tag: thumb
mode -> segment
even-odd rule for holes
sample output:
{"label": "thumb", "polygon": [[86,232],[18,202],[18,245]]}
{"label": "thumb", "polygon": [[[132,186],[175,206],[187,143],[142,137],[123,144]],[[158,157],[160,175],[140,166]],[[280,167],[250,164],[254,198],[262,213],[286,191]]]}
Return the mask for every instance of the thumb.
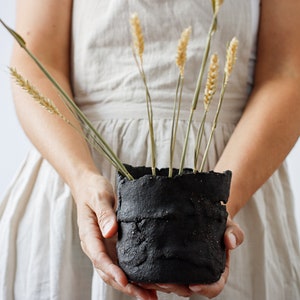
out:
{"label": "thumb", "polygon": [[113,236],[117,233],[117,227],[118,229],[116,217],[115,213],[112,208],[108,209],[105,208],[99,212],[95,213],[97,214],[98,223],[102,234],[104,238],[109,238]]}
{"label": "thumb", "polygon": [[115,199],[101,199],[98,203],[96,211],[95,211],[100,229],[103,237],[105,238],[109,238],[113,236],[117,233],[118,224],[117,223],[116,214],[114,210],[114,204],[113,204]]}
{"label": "thumb", "polygon": [[231,220],[233,219],[229,218],[228,217],[226,230],[225,232],[224,239],[225,245],[227,249],[232,250],[238,247],[243,242],[244,238],[244,233],[242,229],[240,228],[238,224]]}

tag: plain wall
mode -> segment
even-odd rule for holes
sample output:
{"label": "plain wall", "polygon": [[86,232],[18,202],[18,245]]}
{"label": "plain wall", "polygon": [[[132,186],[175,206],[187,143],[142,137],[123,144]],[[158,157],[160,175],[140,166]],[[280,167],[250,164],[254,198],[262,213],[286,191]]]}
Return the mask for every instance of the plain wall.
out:
{"label": "plain wall", "polygon": [[[30,143],[23,132],[19,124],[14,110],[10,87],[9,77],[9,73],[7,69],[9,65],[10,54],[13,41],[11,36],[0,25],[0,110],[0,135],[1,139],[0,154],[0,203],[4,193],[21,163],[23,161],[30,146]],[[300,162],[300,142],[298,142],[293,150],[288,157],[288,164],[291,177],[291,181],[295,196],[295,212],[298,224],[298,228],[300,228],[300,182],[299,178]],[[15,12],[15,1],[0,0],[0,17],[8,24],[14,28]]]}

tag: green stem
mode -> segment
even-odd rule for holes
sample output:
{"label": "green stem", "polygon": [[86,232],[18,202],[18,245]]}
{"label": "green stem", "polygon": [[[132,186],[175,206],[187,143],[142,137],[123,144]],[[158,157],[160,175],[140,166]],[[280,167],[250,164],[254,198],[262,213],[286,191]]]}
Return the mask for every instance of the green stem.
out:
{"label": "green stem", "polygon": [[151,156],[152,166],[151,168],[153,177],[154,176],[156,176],[156,149],[154,133],[153,124],[153,118],[152,101],[149,90],[145,73],[143,67],[143,63],[141,57],[140,60],[140,64],[138,61],[135,51],[133,51],[133,55],[140,74],[143,81],[146,92],[146,103],[148,119],[151,150]]}
{"label": "green stem", "polygon": [[179,75],[176,87],[176,92],[175,96],[173,112],[172,125],[171,133],[170,146],[170,155],[169,172],[168,176],[171,178],[173,174],[173,165],[174,153],[175,149],[177,132],[179,117],[182,99],[182,95],[183,85],[184,80],[181,74],[179,74]]}
{"label": "green stem", "polygon": [[207,110],[205,110],[205,111],[202,118],[201,123],[200,123],[197,135],[195,148],[194,155],[194,168],[193,172],[196,173],[198,169],[197,164],[198,166],[198,162],[200,151],[200,149],[202,141],[204,130],[204,126],[206,119],[207,114]]}
{"label": "green stem", "polygon": [[110,161],[117,169],[120,172],[130,180],[134,179],[129,173],[123,164],[113,151],[105,141],[102,137],[92,125],[85,115],[84,115],[74,102],[64,90],[50,74],[47,70],[35,56],[27,49],[26,44],[23,38],[13,30],[10,28],[0,19],[0,21],[4,26],[16,40],[18,43],[32,59],[43,73],[50,81],[58,91],[62,97],[68,104],[72,109],[70,109],[72,113],[76,112],[77,116],[83,123],[87,125],[88,129],[99,139],[100,143],[99,143],[101,150],[105,153],[107,153],[107,157]]}
{"label": "green stem", "polygon": [[180,163],[179,171],[179,175],[181,175],[183,170],[187,149],[190,132],[191,126],[193,120],[194,112],[196,109],[198,101],[202,83],[204,72],[207,62],[210,49],[211,41],[213,35],[216,30],[217,14],[218,13],[214,13],[213,17],[212,22],[209,29],[206,45],[199,73],[195,91],[194,96],[192,102],[188,124],[187,132],[186,132],[183,150]]}
{"label": "green stem", "polygon": [[218,105],[211,130],[208,142],[205,149],[202,160],[199,170],[199,172],[202,172],[207,158],[208,153],[211,143],[215,130],[217,126],[217,123],[219,115],[223,101],[224,96],[227,84],[225,82],[225,77],[224,75],[222,87],[220,94]]}

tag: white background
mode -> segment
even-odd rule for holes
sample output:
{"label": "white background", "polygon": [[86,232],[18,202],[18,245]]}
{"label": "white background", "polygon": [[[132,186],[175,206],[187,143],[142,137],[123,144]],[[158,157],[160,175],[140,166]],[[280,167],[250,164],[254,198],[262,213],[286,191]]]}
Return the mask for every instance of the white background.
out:
{"label": "white background", "polygon": [[[24,158],[30,146],[30,144],[23,132],[18,122],[15,114],[10,90],[9,75],[7,69],[9,62],[12,43],[12,39],[2,26],[0,26],[0,135],[1,139],[0,152],[0,202],[4,193]],[[292,185],[295,193],[295,212],[298,224],[300,229],[300,182],[299,178],[300,164],[300,140],[291,153],[288,158],[288,163],[290,171]],[[0,17],[8,24],[14,28],[15,12],[15,1],[9,0],[0,0]]]}

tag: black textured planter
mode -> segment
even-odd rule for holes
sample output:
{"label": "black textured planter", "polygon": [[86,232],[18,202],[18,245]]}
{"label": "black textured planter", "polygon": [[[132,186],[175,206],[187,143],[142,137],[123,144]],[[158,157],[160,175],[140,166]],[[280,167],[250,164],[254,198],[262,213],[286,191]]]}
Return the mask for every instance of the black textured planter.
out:
{"label": "black textured planter", "polygon": [[[213,172],[193,174],[191,170],[186,169],[183,175],[168,178],[168,169],[157,170],[157,176],[151,176],[151,168],[139,167],[133,167],[126,165],[129,171],[135,179],[130,181],[118,173],[118,191],[119,203],[117,211],[119,226],[117,249],[119,264],[131,282],[174,283],[186,284],[197,283],[212,283],[219,279],[225,267],[225,250],[223,238],[226,225],[227,215],[225,204],[229,195],[231,172],[217,173]],[[173,170],[176,175],[178,170]]]}

